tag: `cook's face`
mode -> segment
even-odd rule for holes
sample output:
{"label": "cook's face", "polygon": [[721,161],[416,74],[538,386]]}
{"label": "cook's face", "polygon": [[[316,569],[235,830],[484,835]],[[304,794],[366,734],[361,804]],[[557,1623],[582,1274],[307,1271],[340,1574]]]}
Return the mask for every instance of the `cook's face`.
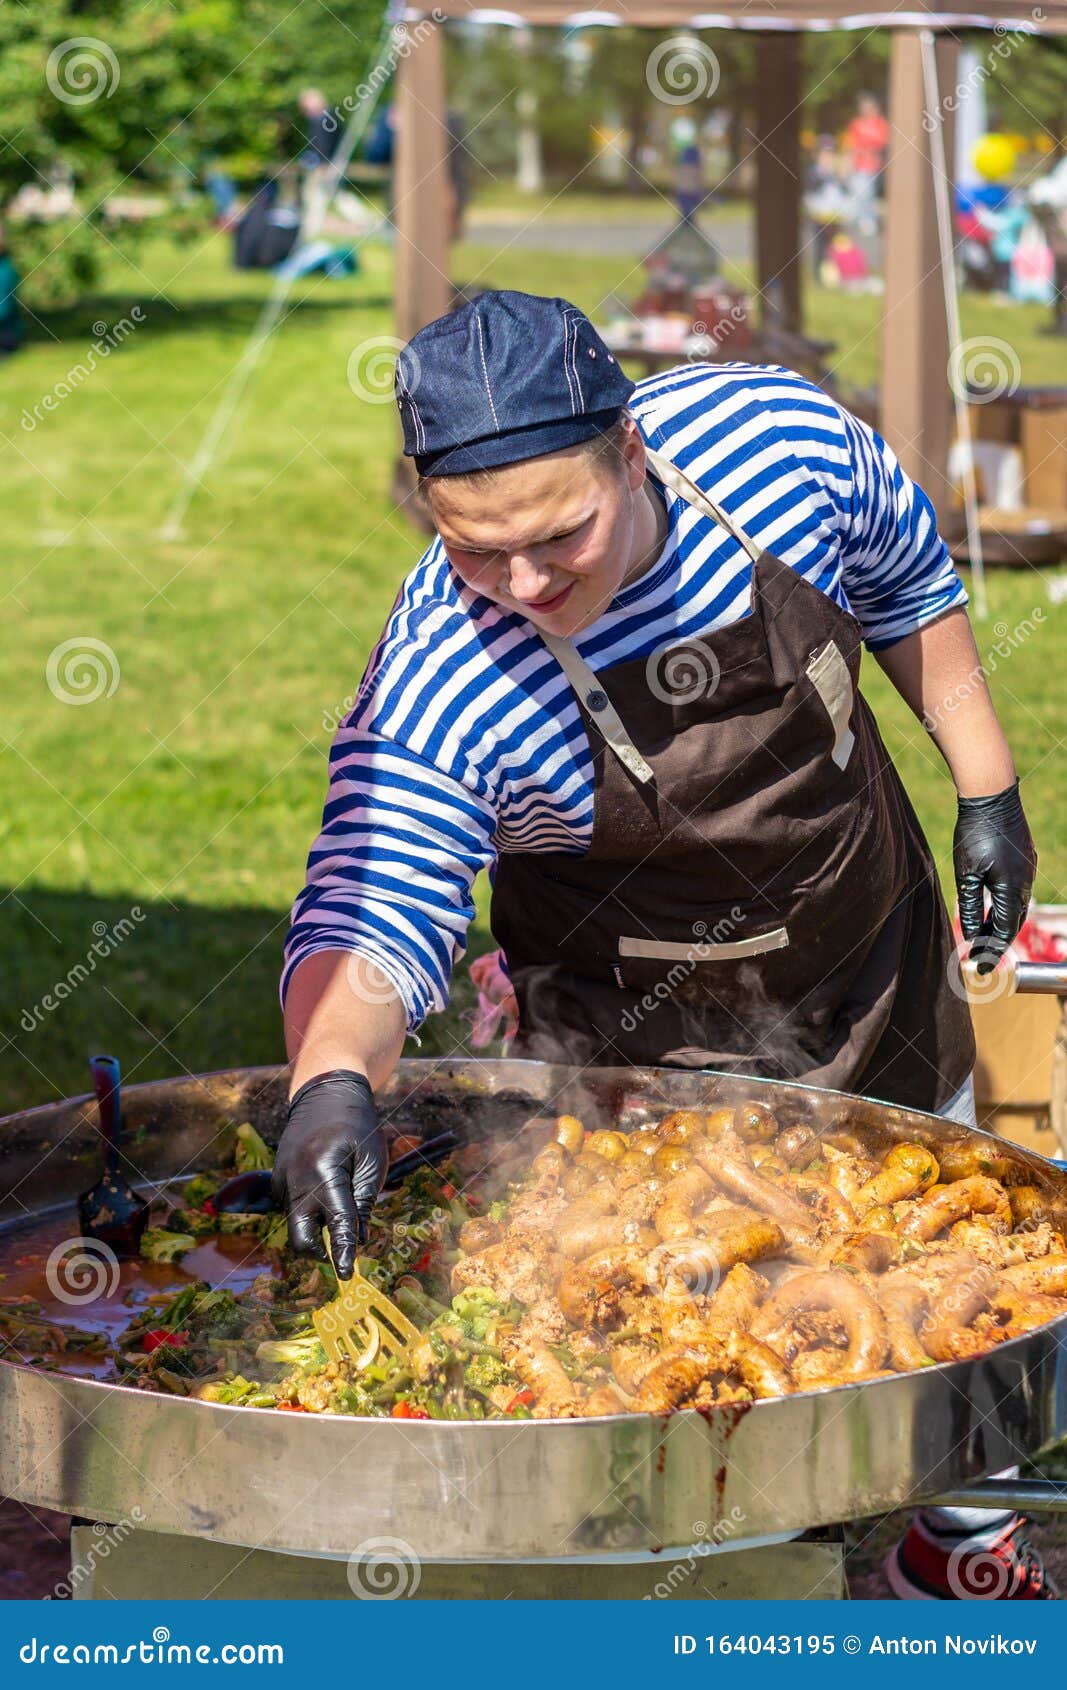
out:
{"label": "cook's face", "polygon": [[592,455],[573,447],[501,469],[484,486],[472,486],[461,478],[434,478],[427,484],[433,515],[451,565],[467,586],[551,633],[568,637],[591,626],[609,606],[633,560],[636,513],[645,475],[644,446],[635,429],[628,438],[623,466],[613,454]]}

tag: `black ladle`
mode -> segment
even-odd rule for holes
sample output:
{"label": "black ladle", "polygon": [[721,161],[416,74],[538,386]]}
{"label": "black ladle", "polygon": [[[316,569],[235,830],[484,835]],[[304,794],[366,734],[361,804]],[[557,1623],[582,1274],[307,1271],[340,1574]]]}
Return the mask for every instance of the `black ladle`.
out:
{"label": "black ladle", "polygon": [[114,1056],[100,1055],[90,1059],[99,1114],[99,1130],[104,1141],[104,1171],[101,1179],[77,1200],[82,1235],[99,1241],[120,1256],[136,1255],[149,1218],[150,1206],[134,1192],[120,1167],[121,1107],[119,1062]]}
{"label": "black ladle", "polygon": [[[219,1188],[212,1200],[212,1205],[217,1214],[238,1213],[268,1213],[275,1207],[271,1193],[272,1172],[268,1169],[235,1174]],[[445,1158],[458,1142],[457,1134],[447,1131],[426,1141],[397,1159],[389,1168],[383,1189],[391,1190],[417,1168],[424,1165],[433,1166]]]}

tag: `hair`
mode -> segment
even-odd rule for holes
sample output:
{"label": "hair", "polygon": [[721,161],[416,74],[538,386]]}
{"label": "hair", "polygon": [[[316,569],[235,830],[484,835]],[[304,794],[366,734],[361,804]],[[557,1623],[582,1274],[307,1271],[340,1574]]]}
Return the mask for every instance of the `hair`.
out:
{"label": "hair", "polygon": [[[581,460],[596,459],[603,461],[610,473],[622,475],[625,468],[624,448],[628,433],[627,423],[634,421],[625,407],[616,421],[589,439],[580,443],[576,450]],[[513,465],[501,465],[489,468],[473,470],[450,476],[419,475],[419,485],[425,488],[436,479],[447,479],[451,482],[483,490],[500,471]]]}

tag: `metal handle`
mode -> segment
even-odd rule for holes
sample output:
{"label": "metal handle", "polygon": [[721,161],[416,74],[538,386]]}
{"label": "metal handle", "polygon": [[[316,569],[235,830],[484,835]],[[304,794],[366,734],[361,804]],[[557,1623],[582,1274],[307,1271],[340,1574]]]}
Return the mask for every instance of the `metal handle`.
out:
{"label": "metal handle", "polygon": [[991,1478],[976,1482],[967,1488],[949,1491],[923,1501],[923,1506],[962,1508],[1001,1508],[1028,1513],[1067,1513],[1067,1482],[1061,1483],[1052,1480],[996,1479]]}
{"label": "metal handle", "polygon": [[1052,995],[1067,997],[1067,962],[1040,963],[1016,960],[1008,954],[998,965],[995,971],[980,976],[976,963],[969,958],[962,963],[962,977],[974,1001],[981,1003],[986,996],[990,1001],[1002,995],[1005,985],[1009,996],[1018,993]]}
{"label": "metal handle", "polygon": [[1067,962],[1041,963],[1021,961],[1014,965],[1014,991],[1020,993],[1067,996]]}

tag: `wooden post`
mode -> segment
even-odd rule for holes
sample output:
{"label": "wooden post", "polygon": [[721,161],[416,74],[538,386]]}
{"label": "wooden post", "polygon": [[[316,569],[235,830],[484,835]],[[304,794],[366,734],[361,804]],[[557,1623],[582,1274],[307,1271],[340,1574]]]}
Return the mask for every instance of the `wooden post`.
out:
{"label": "wooden post", "polygon": [[802,325],[801,280],[802,275],[800,113],[802,93],[801,48],[799,31],[757,33],[756,148],[755,155],[757,171],[756,212],[757,283],[762,295],[762,321],[799,333]]}
{"label": "wooden post", "polygon": [[[408,27],[409,50],[399,58],[396,91],[394,153],[395,317],[397,337],[406,342],[424,325],[447,312],[453,303],[449,273],[449,185],[443,26],[422,18]],[[433,527],[417,495],[415,475],[411,461],[398,454],[392,486],[394,501],[405,505],[413,521],[424,531]]]}
{"label": "wooden post", "polygon": [[[936,222],[928,125],[932,121],[944,122],[947,171],[952,176],[952,120],[943,112],[926,114],[919,31],[894,28],[891,40],[887,190],[885,213],[885,290],[882,330],[881,431],[906,471],[929,495],[942,524],[953,508],[947,466],[952,426],[948,333]],[[939,36],[936,49],[939,86],[942,98],[954,89],[958,48],[953,40]]]}

